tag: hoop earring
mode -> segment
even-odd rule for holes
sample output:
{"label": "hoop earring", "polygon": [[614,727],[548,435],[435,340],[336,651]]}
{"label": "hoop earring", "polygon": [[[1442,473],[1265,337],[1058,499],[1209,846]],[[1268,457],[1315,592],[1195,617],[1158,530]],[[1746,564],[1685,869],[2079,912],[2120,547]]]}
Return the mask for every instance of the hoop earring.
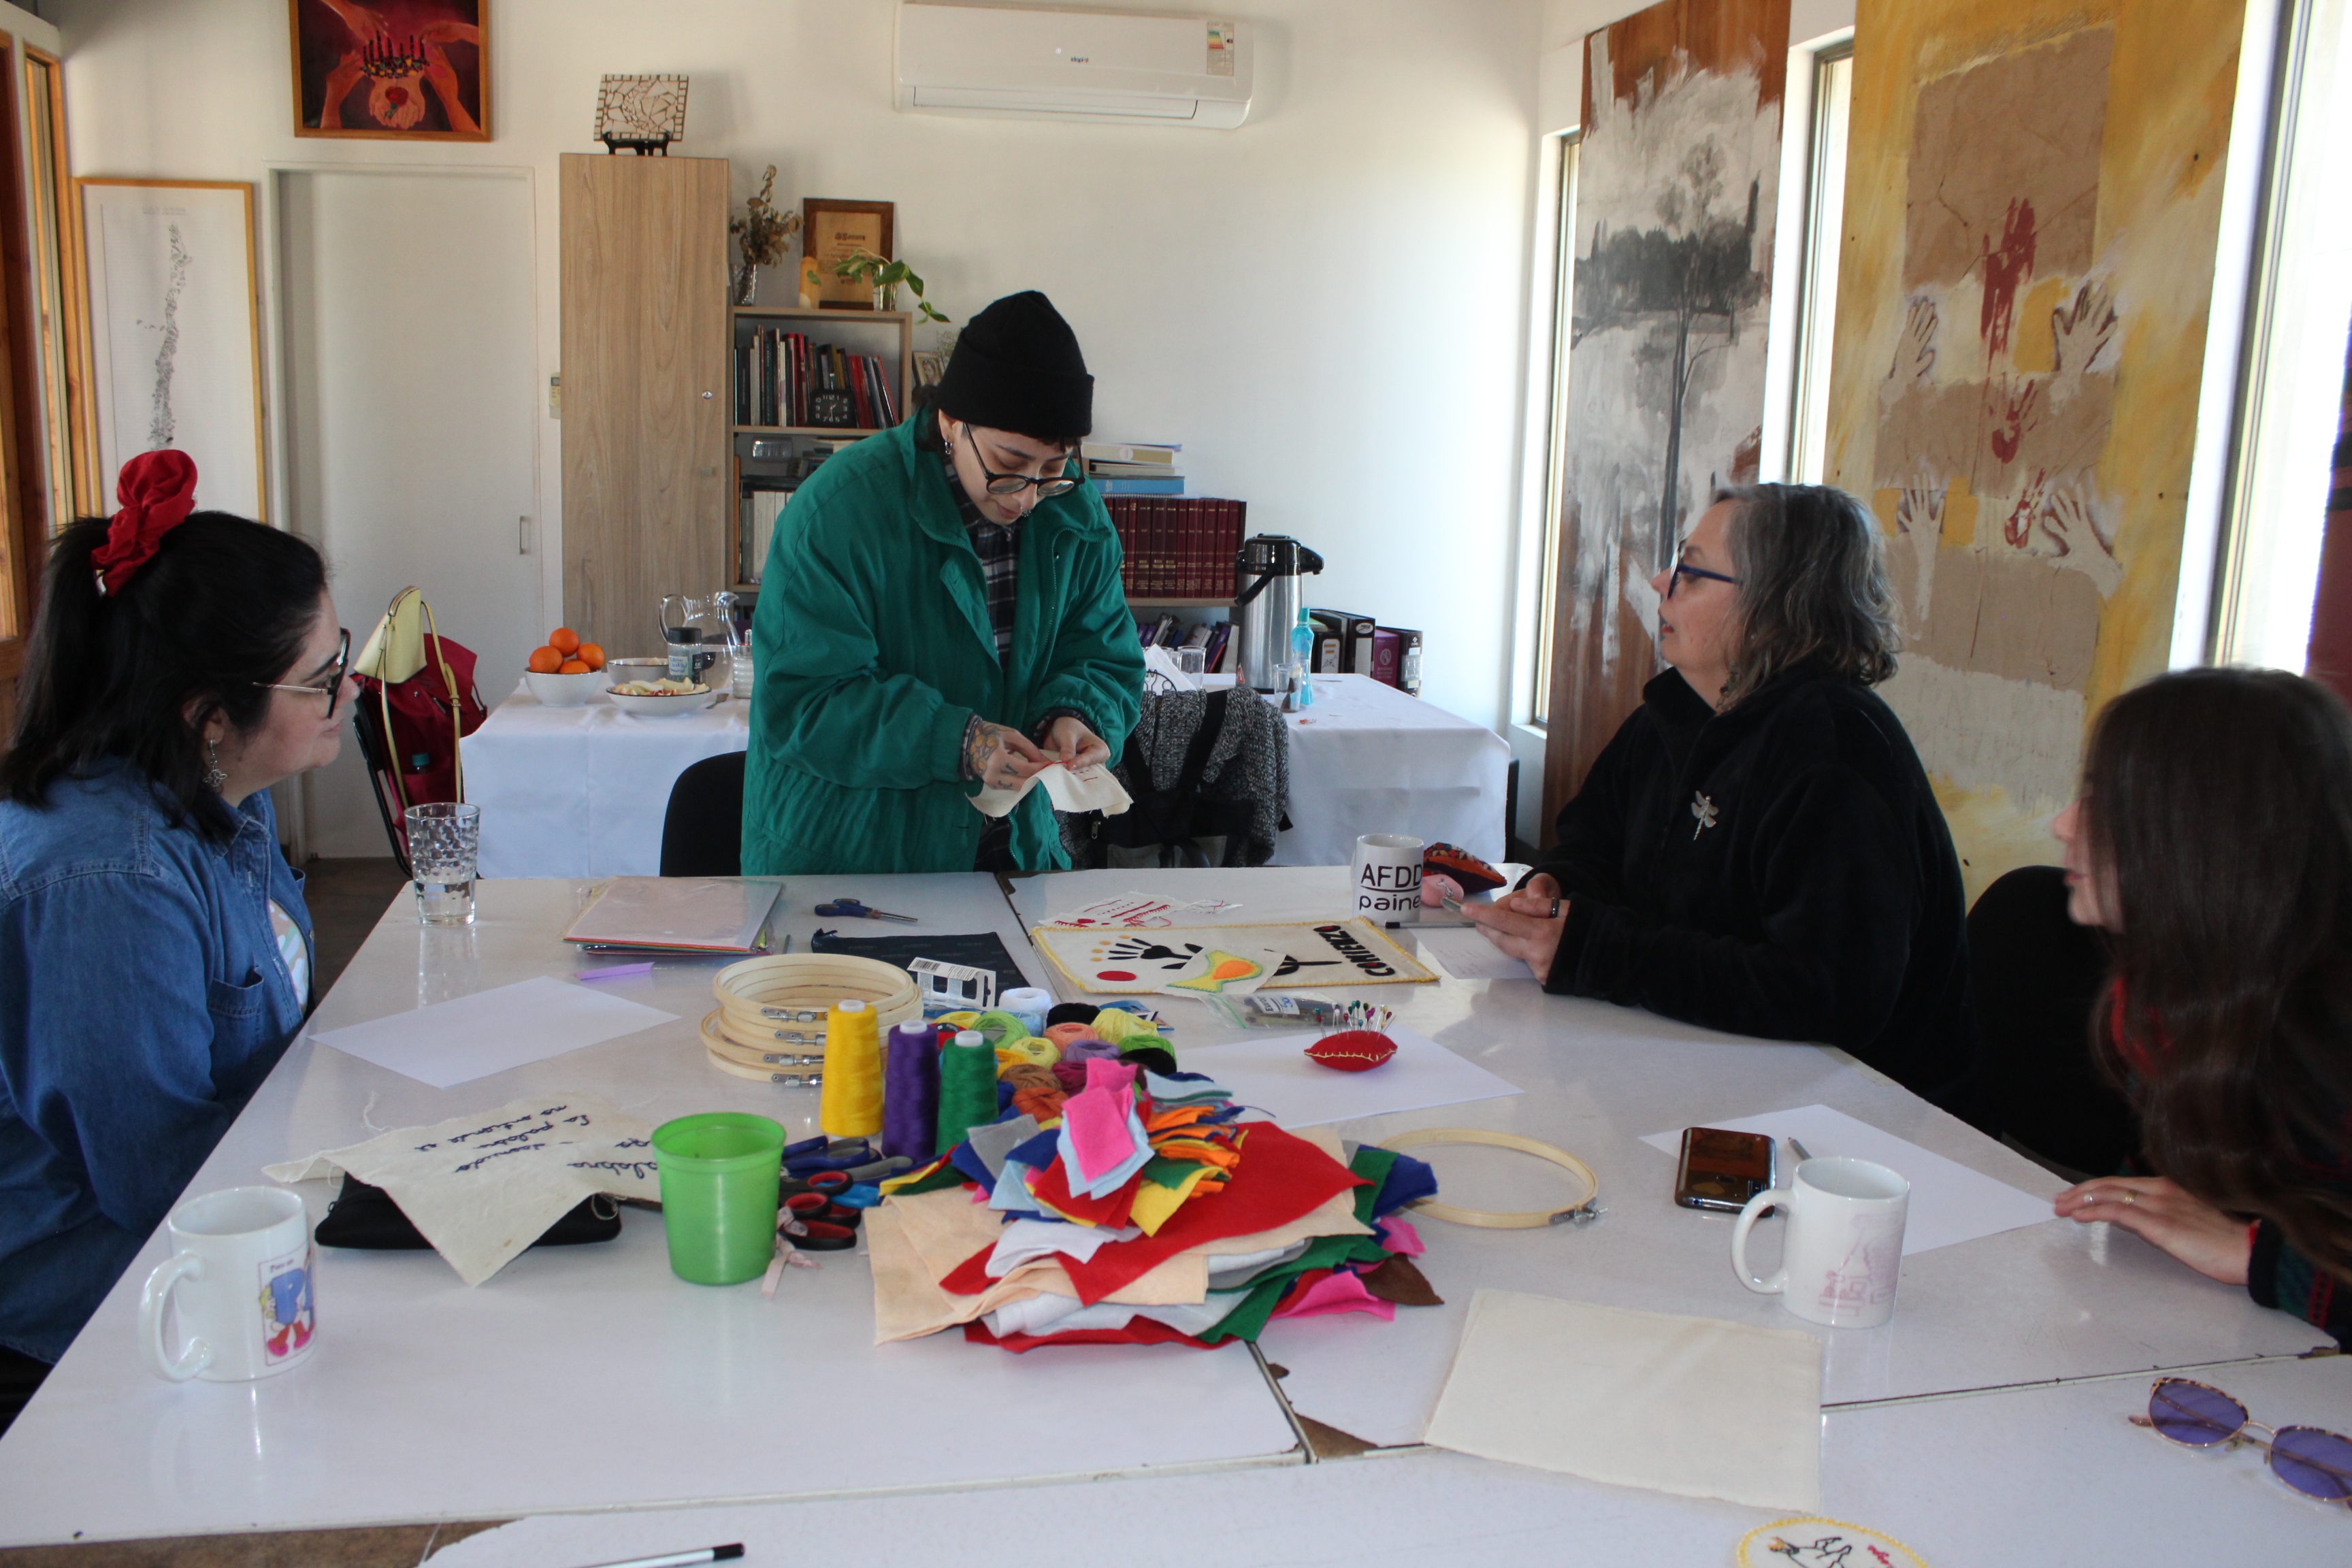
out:
{"label": "hoop earring", "polygon": [[208,739],[206,742],[208,757],[210,764],[205,776],[205,786],[216,794],[220,793],[228,777],[226,771],[221,767],[217,754],[216,742]]}

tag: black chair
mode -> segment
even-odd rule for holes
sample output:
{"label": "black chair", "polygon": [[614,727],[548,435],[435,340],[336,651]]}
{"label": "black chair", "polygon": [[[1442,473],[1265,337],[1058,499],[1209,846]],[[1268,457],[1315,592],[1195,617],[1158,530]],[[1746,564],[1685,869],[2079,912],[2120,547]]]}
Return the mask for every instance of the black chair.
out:
{"label": "black chair", "polygon": [[741,817],[747,753],[737,752],[707,758],[688,767],[675,782],[666,809],[660,857],[660,874],[665,877],[734,877],[740,873]]}

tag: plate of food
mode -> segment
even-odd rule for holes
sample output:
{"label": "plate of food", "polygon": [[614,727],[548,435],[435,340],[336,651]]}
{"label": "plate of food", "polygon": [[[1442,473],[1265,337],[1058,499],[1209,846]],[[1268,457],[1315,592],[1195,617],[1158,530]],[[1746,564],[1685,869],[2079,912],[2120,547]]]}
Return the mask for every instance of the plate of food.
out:
{"label": "plate of food", "polygon": [[606,693],[614,705],[633,715],[658,717],[698,711],[709,707],[720,695],[715,689],[704,683],[675,680],[666,678],[633,680],[611,687]]}

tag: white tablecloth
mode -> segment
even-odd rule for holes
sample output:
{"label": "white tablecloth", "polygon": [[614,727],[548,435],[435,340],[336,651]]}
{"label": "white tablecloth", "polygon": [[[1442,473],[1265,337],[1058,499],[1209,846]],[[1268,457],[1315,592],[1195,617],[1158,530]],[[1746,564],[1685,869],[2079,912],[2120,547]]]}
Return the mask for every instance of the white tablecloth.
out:
{"label": "white tablecloth", "polygon": [[541,705],[522,683],[462,745],[467,800],[482,807],[479,868],[485,878],[657,875],[664,817],[671,788],[679,774],[696,761],[748,747],[746,706],[730,698],[689,715],[643,718],[623,712],[601,693],[583,707],[553,709]]}
{"label": "white tablecloth", "polygon": [[[601,695],[581,709],[545,709],[520,685],[463,744],[467,799],[482,808],[480,869],[485,878],[657,875],[663,818],[671,785],[691,763],[748,745],[748,710],[731,698],[694,714],[649,719],[622,713]],[[1287,865],[1346,865],[1359,834],[1391,831],[1454,843],[1491,860],[1502,860],[1509,748],[1494,731],[1363,676],[1319,676],[1317,706],[1286,719],[1290,740],[1290,830],[1280,837],[1273,861]]]}

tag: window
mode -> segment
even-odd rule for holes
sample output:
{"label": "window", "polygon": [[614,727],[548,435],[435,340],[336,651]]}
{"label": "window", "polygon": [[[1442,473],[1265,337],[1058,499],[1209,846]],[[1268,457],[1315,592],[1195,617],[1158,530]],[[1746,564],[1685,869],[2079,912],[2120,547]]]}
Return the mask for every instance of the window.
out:
{"label": "window", "polygon": [[1824,472],[1832,353],[1834,329],[1853,59],[1851,40],[1814,54],[1814,89],[1799,292],[1799,308],[1788,479],[1794,483],[1819,484]]}
{"label": "window", "polygon": [[1535,642],[1534,693],[1529,722],[1538,728],[1546,725],[1550,706],[1563,511],[1566,503],[1565,429],[1575,258],[1574,227],[1579,144],[1572,136],[1562,149],[1557,240],[1550,384],[1550,410],[1540,573],[1537,593],[1538,634]]}

